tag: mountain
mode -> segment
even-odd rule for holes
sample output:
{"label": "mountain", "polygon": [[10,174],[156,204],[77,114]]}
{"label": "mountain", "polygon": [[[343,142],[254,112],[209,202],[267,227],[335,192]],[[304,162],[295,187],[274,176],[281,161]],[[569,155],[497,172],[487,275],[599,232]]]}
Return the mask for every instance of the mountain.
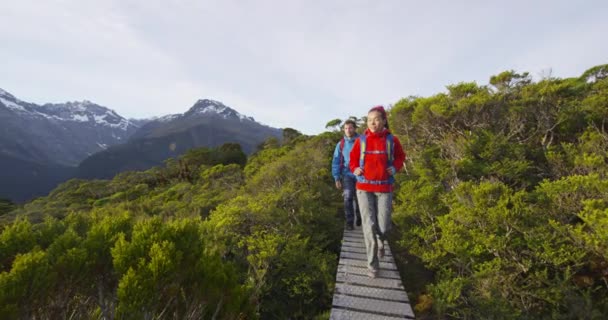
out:
{"label": "mountain", "polygon": [[269,137],[282,137],[282,130],[257,123],[255,119],[244,115],[218,101],[205,99],[197,101],[187,112],[181,114],[174,114],[154,119],[144,125],[132,135],[127,143],[114,146],[93,155],[83,161],[78,167],[78,178],[110,178],[120,172],[131,170],[144,170],[162,164],[164,160],[177,156],[192,148],[203,147],[216,147],[228,143],[238,143],[245,153],[251,153],[256,150],[257,146]]}
{"label": "mountain", "polygon": [[155,117],[153,118],[137,119],[133,118],[129,118],[128,121],[135,126],[135,127],[140,128],[146,124],[158,118],[159,117]]}
{"label": "mountain", "polygon": [[23,202],[46,194],[53,189],[59,184],[73,177],[76,171],[75,167],[64,166],[52,163],[45,164],[26,160],[5,154],[0,154],[0,186],[0,198],[5,198],[10,199],[15,202]]}
{"label": "mountain", "polygon": [[254,118],[243,115],[231,108],[218,101],[207,99],[203,99],[197,101],[188,111],[183,114],[173,114],[154,119],[146,124],[131,136],[131,140],[146,138],[155,138],[165,136],[184,131],[191,128],[202,125],[217,125],[222,124],[226,125],[247,126],[253,126],[266,129],[270,129],[275,133],[280,135],[280,130],[271,128],[257,123]]}
{"label": "mountain", "polygon": [[247,154],[253,152],[259,144],[271,136],[281,138],[281,130],[260,124],[251,117],[245,116],[217,101],[204,99],[197,101],[187,112],[148,119],[125,119],[112,110],[88,101],[38,105],[20,100],[8,92],[0,89],[0,184],[0,198],[4,197],[21,202],[45,194],[60,183],[74,177],[89,178],[109,178],[120,172],[128,170],[143,170],[162,164],[164,160],[179,155],[192,148],[201,147],[215,147],[228,143],[238,143]]}
{"label": "mountain", "polygon": [[76,166],[85,158],[108,147],[128,140],[138,127],[116,113],[112,110],[88,101],[38,105],[20,100],[5,90],[0,89],[0,197],[6,197],[14,201],[23,201],[45,194],[58,184],[74,176]]}
{"label": "mountain", "polygon": [[0,88],[0,154],[8,155],[14,158],[44,164],[54,164],[64,166],[76,166],[85,158],[110,146],[126,141],[139,128],[110,109],[98,105],[88,101],[38,105],[22,101]]}

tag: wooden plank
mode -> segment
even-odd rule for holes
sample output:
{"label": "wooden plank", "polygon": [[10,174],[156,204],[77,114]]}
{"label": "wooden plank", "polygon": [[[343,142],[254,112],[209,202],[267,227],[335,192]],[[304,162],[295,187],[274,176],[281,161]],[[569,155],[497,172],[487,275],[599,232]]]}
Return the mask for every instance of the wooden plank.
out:
{"label": "wooden plank", "polygon": [[414,315],[389,246],[385,242],[385,255],[380,261],[380,269],[374,279],[368,276],[366,249],[361,229],[354,230],[345,230],[343,237],[340,259],[336,276],[336,285],[333,300],[333,307],[331,312],[330,319],[347,319],[351,320],[364,319],[392,320],[397,319],[413,319]]}
{"label": "wooden plank", "polygon": [[361,253],[365,254],[366,252],[366,251],[365,247],[353,247],[346,245],[343,244],[341,250],[344,251],[356,253]]}
{"label": "wooden plank", "polygon": [[[349,265],[357,267],[366,268],[367,268],[367,262],[362,260],[355,260],[343,258],[341,258],[339,263],[343,265]],[[397,270],[396,266],[392,263],[391,263],[380,261],[380,269],[394,270],[396,271]]]}
{"label": "wooden plank", "polygon": [[[366,254],[366,249],[361,247],[352,247],[343,245],[341,249],[342,252],[348,252],[353,253]],[[385,256],[392,256],[392,254],[389,249],[385,247]]]}
{"label": "wooden plank", "polygon": [[360,243],[364,243],[364,239],[362,238],[349,237],[345,236],[344,238],[343,236],[344,241],[349,242]]}
{"label": "wooden plank", "polygon": [[406,291],[398,290],[387,289],[368,287],[360,286],[356,286],[351,284],[341,283],[336,283],[336,294],[351,296],[356,296],[365,298],[378,299],[401,302],[409,302]]}
{"label": "wooden plank", "polygon": [[[367,276],[368,272],[367,268],[356,267],[352,266],[340,265],[338,267],[338,273],[356,274],[359,275],[363,276]],[[400,281],[400,275],[398,271],[392,270],[382,270],[383,277],[386,278],[399,279]]]}
{"label": "wooden plank", "polygon": [[[340,257],[342,258],[343,257],[348,259],[359,260],[367,260],[367,256],[366,253],[357,253],[345,251],[341,251]],[[394,261],[392,255],[385,255],[383,258],[379,259],[382,262],[387,262],[394,263]]]}
{"label": "wooden plank", "polygon": [[362,230],[356,229],[358,230],[349,231],[345,231],[343,234],[343,236],[356,237],[358,237],[363,238],[364,236],[362,232]]}
{"label": "wooden plank", "polygon": [[330,320],[367,320],[371,319],[380,320],[400,320],[405,319],[402,317],[395,317],[379,315],[377,314],[364,312],[345,309],[333,308],[330,316]]}
{"label": "wooden plank", "polygon": [[356,247],[365,248],[365,244],[363,242],[359,242],[343,241],[342,244],[342,246]]}
{"label": "wooden plank", "polygon": [[413,312],[409,303],[389,301],[349,296],[345,295],[334,295],[333,306],[344,308],[352,308],[361,311],[365,311],[373,313],[377,313],[384,316],[403,317],[403,316],[414,317]]}
{"label": "wooden plank", "polygon": [[400,302],[409,302],[408,297],[405,291],[395,290],[390,290],[378,288],[371,287],[359,286],[348,284],[340,283],[336,283],[335,292],[336,294],[345,295],[357,296],[370,298],[381,299]]}
{"label": "wooden plank", "polygon": [[336,277],[336,281],[345,283],[350,284],[357,284],[367,286],[371,286],[380,288],[389,289],[404,290],[403,286],[400,279],[392,279],[383,277],[383,270],[379,270],[376,278],[371,278],[365,275],[364,276],[350,273],[338,273]]}

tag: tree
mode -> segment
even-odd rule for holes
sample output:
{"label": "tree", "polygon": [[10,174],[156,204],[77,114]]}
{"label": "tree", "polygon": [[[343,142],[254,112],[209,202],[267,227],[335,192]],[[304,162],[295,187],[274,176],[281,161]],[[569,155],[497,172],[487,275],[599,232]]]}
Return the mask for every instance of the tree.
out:
{"label": "tree", "polygon": [[342,120],[337,118],[327,122],[327,124],[325,126],[326,129],[330,129],[333,131],[339,131],[342,123]]}
{"label": "tree", "polygon": [[490,78],[490,84],[494,86],[499,92],[505,92],[512,88],[524,86],[531,83],[531,79],[528,73],[519,74],[512,70],[508,71],[504,71],[498,75],[495,75]]}
{"label": "tree", "polygon": [[608,78],[608,64],[603,64],[605,65],[599,65],[594,67],[587,70],[582,74],[581,79],[585,81],[586,82],[591,83]]}
{"label": "tree", "polygon": [[290,128],[284,128],[282,132],[283,132],[283,144],[285,145],[289,144],[294,140],[302,135],[302,133],[294,129]]}
{"label": "tree", "polygon": [[351,120],[355,122],[358,128],[363,126],[366,125],[366,119],[362,118],[359,118],[355,116],[349,116],[348,120]]}

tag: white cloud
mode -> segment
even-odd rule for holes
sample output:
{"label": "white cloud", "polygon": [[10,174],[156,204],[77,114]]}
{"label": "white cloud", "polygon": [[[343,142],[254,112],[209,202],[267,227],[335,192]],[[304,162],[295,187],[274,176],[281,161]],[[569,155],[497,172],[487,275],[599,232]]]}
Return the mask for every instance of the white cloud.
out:
{"label": "white cloud", "polygon": [[606,62],[608,46],[602,39],[608,23],[604,17],[608,7],[603,1],[582,1],[574,5],[569,1],[454,2],[442,1],[427,4],[411,1],[141,1],[20,1],[0,3],[0,40],[3,44],[0,59],[6,66],[0,76],[0,86],[24,100],[40,102],[88,99],[115,109],[122,115],[140,117],[183,112],[199,98],[216,99],[261,122],[278,127],[292,127],[307,133],[320,133],[329,119],[363,115],[370,106],[380,103],[388,104],[408,95],[430,95],[443,90],[446,85],[462,81],[486,83],[490,76],[508,69],[535,72],[551,68],[561,77],[577,76],[587,68]]}

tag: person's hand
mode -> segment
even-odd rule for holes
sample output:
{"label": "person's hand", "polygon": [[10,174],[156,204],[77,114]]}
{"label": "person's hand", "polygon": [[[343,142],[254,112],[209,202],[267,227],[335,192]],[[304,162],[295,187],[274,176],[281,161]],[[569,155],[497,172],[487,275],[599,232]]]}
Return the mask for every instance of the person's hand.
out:
{"label": "person's hand", "polygon": [[392,166],[391,166],[387,168],[387,172],[391,175],[394,175],[396,171],[394,167]]}
{"label": "person's hand", "polygon": [[357,176],[359,176],[363,174],[363,169],[362,169],[359,167],[358,167],[354,170],[353,174]]}
{"label": "person's hand", "polygon": [[341,181],[340,180],[336,180],[335,183],[335,185],[337,189],[341,189],[342,187]]}

